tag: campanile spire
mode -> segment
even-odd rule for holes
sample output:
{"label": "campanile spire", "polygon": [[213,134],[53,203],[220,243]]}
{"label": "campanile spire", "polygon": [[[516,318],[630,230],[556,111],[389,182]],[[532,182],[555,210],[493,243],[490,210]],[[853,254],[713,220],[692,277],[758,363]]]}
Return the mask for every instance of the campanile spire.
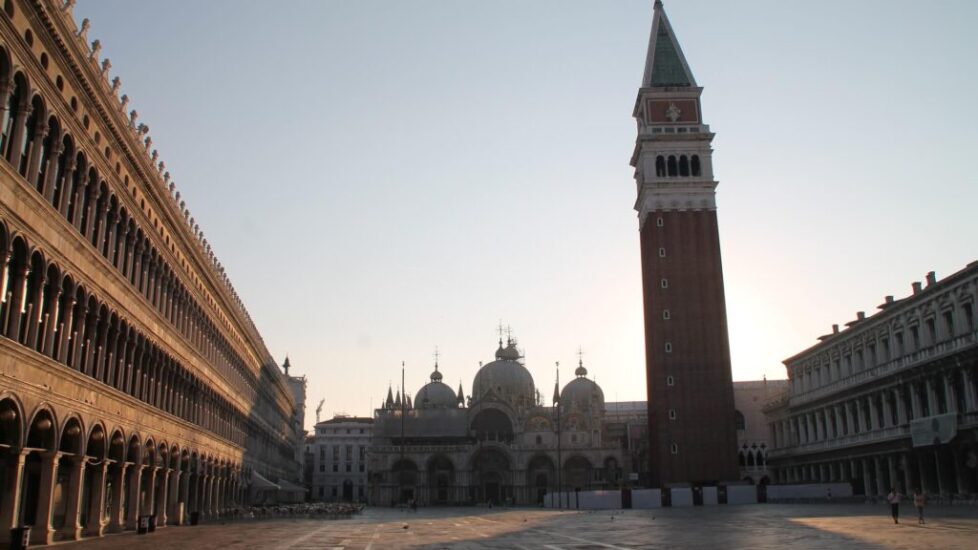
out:
{"label": "campanile spire", "polygon": [[639,128],[632,156],[637,192],[635,207],[639,217],[645,322],[651,475],[657,486],[686,482],[705,484],[738,479],[732,381],[715,195],[717,185],[711,164],[713,134],[703,120],[701,106],[702,88],[698,86],[660,0],[655,2],[644,74],[633,113]]}

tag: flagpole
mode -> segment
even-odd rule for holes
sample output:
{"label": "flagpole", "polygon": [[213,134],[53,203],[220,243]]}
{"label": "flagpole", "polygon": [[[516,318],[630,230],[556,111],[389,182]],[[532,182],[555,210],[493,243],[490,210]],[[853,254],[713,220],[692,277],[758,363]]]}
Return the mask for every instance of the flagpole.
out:
{"label": "flagpole", "polygon": [[563,501],[562,490],[562,470],[561,447],[560,409],[559,386],[559,362],[555,362],[556,368],[556,384],[554,400],[556,415],[557,449],[557,464],[558,508],[563,508],[562,499]]}

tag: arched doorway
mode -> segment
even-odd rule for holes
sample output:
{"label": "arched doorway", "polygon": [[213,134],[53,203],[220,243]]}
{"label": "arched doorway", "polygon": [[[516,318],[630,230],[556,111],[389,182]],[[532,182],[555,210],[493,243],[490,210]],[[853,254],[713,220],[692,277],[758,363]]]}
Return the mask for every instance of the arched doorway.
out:
{"label": "arched doorway", "polygon": [[510,459],[500,450],[492,447],[481,449],[475,456],[472,462],[473,466],[472,470],[477,492],[475,496],[477,501],[496,504],[502,503],[512,498],[512,473]]}
{"label": "arched doorway", "polygon": [[342,488],[342,500],[345,502],[353,502],[353,482],[347,478],[343,483]]}
{"label": "arched doorway", "polygon": [[593,467],[590,461],[586,458],[582,456],[575,456],[568,459],[565,463],[564,471],[565,473],[565,485],[572,490],[584,490],[589,489],[593,478],[592,472]]}
{"label": "arched doorway", "polygon": [[81,475],[82,472],[77,463],[82,459],[81,455],[83,436],[81,424],[76,418],[71,418],[66,422],[61,434],[59,449],[61,456],[59,457],[52,500],[52,516],[51,521],[54,529],[62,529],[67,523],[75,520],[75,518],[68,518],[69,513],[77,513],[77,508],[70,511],[69,498],[76,498],[75,495],[70,494],[73,487],[77,487],[75,476]]}
{"label": "arched doorway", "polygon": [[406,503],[415,498],[415,492],[418,476],[418,466],[412,461],[407,459],[403,459],[396,462],[391,469],[395,491],[394,498],[396,502],[402,503]]}
{"label": "arched doorway", "polygon": [[[0,495],[12,495],[20,475],[18,455],[21,445],[23,417],[19,406],[14,400],[9,398],[0,401]],[[0,498],[0,516],[5,522],[12,517],[14,510],[8,509],[17,504],[6,498]],[[0,236],[2,236],[2,227],[0,227]],[[4,273],[0,271],[0,277]],[[1,540],[4,535],[0,535]]]}
{"label": "arched doorway", "polygon": [[526,485],[531,488],[533,497],[538,504],[542,503],[546,494],[556,483],[554,472],[555,472],[555,466],[552,460],[546,455],[540,454],[532,458],[527,467],[527,478]]}
{"label": "arched doorway", "polygon": [[[97,514],[100,504],[92,501],[97,497],[101,498],[103,488],[96,485],[104,482],[104,475],[96,475],[100,471],[104,471],[106,454],[106,435],[102,425],[95,425],[88,436],[88,441],[85,448],[86,463],[82,485],[81,506],[80,510],[79,523],[81,527],[87,528],[91,521],[90,515]],[[96,523],[102,518],[95,517]]]}
{"label": "arched doorway", "polygon": [[56,431],[53,415],[47,410],[41,410],[35,416],[28,430],[25,447],[31,449],[25,460],[20,509],[22,516],[22,524],[33,526],[39,523],[43,524],[49,521],[48,517],[39,522],[39,508],[44,504],[44,510],[50,512],[49,503],[41,503],[41,495],[42,467],[47,466],[50,472],[51,465],[43,464],[42,455],[55,456],[49,452],[56,450]]}
{"label": "arched doorway", "polygon": [[429,461],[428,468],[429,498],[431,503],[436,504],[448,504],[454,500],[454,466],[450,459],[443,455],[437,455]]}

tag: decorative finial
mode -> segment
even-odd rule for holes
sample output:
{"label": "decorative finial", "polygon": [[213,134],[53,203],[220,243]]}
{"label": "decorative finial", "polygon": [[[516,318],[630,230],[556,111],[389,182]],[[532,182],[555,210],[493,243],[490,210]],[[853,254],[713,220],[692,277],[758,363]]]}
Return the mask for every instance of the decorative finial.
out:
{"label": "decorative finial", "polygon": [[96,39],[91,43],[91,51],[89,57],[90,60],[97,62],[99,58],[101,47],[100,40]]}
{"label": "decorative finial", "polygon": [[125,113],[128,106],[130,100],[127,94],[123,94],[120,99],[120,110],[124,113]]}
{"label": "decorative finial", "polygon": [[[76,3],[76,0],[65,0],[65,1],[62,7],[62,11],[69,14],[71,13]],[[87,21],[87,19],[84,20]]]}
{"label": "decorative finial", "polygon": [[105,58],[102,62],[101,67],[101,74],[103,78],[107,79],[112,66],[111,62],[109,58]]}
{"label": "decorative finial", "polygon": [[113,95],[117,95],[121,87],[121,79],[118,75],[112,79],[111,86],[111,90]]}

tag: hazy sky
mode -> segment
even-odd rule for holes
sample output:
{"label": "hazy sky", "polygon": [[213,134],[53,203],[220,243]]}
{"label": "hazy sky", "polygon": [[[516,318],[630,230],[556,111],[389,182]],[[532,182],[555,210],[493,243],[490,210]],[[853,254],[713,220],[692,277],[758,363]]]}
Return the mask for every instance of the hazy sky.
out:
{"label": "hazy sky", "polygon": [[[479,362],[493,359],[498,321],[511,325],[544,396],[552,391],[555,360],[569,380],[579,347],[608,400],[644,400],[643,320],[634,179],[628,163],[636,137],[632,110],[643,71],[652,11],[652,0],[370,1],[184,1],[81,0],[74,14],[93,20],[89,38],[98,38],[180,189],[276,358],[289,354],[295,373],[307,375],[310,424],[317,401],[325,397],[324,418],[335,412],[369,414],[407,361],[407,387],[413,393],[428,379],[437,345],[446,382],[469,390]],[[704,119],[716,133],[714,156],[734,378],[784,377],[783,359],[811,345],[834,324],[853,320],[858,309],[872,313],[887,293],[902,296],[931,269],[941,278],[978,258],[978,179],[973,168],[978,142],[978,1],[668,1],[665,7],[703,94]]]}

